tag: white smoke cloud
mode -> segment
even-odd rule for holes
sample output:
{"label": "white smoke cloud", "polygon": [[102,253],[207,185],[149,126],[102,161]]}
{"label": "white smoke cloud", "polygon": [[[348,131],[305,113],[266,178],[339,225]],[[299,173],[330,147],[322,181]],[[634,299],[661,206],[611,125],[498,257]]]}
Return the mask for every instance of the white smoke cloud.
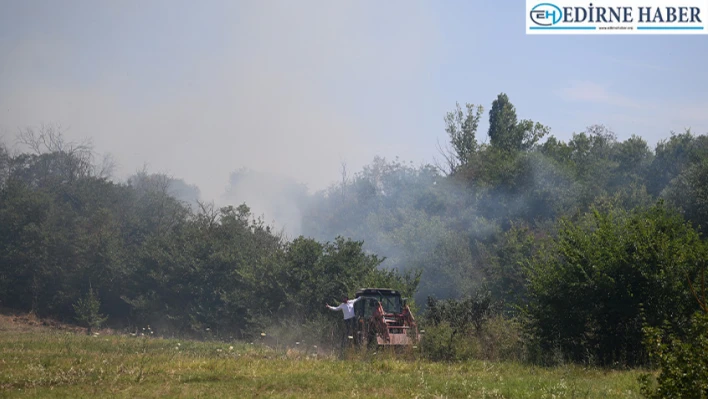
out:
{"label": "white smoke cloud", "polygon": [[[54,122],[63,126],[68,139],[91,138],[98,152],[110,152],[118,163],[117,176],[123,179],[147,164],[149,172],[167,173],[199,187],[204,200],[224,201],[230,173],[242,167],[306,183],[310,189],[320,189],[337,179],[341,162],[357,170],[378,154],[409,151],[415,145],[404,136],[414,123],[408,116],[411,107],[422,107],[426,99],[411,100],[416,89],[411,83],[417,81],[435,55],[436,28],[423,2],[272,2],[146,3],[107,4],[71,1],[56,3],[47,1],[26,5],[1,5],[5,29],[13,33],[11,40],[0,43],[3,58],[0,79],[0,125],[7,133],[29,125]],[[250,196],[256,202],[269,190],[253,181],[248,188],[262,194]]]}

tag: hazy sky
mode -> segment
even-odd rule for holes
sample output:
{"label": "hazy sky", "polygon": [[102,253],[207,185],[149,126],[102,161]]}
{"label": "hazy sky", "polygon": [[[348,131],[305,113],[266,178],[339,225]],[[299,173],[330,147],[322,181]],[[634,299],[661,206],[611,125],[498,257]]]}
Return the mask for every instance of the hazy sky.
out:
{"label": "hazy sky", "polygon": [[593,123],[605,123],[623,139],[638,133],[653,146],[657,140],[691,125],[695,133],[708,133],[708,36],[525,36],[525,3],[519,0],[473,1],[399,1],[213,0],[195,1],[155,0],[73,1],[3,0],[0,4],[0,132],[10,142],[19,127],[59,122],[70,139],[92,138],[98,152],[110,152],[119,163],[117,177],[126,177],[147,162],[149,171],[170,173],[200,187],[206,200],[222,195],[231,172],[241,167],[293,177],[315,190],[338,178],[341,161],[355,171],[378,155],[420,162],[432,162],[438,140],[444,142],[443,117],[457,101],[481,104],[488,110],[497,94],[506,91],[521,118],[532,118],[550,126],[554,135],[563,139]]}

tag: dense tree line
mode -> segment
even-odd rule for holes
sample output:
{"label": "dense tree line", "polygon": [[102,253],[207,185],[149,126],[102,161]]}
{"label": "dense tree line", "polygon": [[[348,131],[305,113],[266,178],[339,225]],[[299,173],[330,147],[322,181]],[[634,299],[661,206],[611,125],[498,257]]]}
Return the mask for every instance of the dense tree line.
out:
{"label": "dense tree line", "polygon": [[[30,152],[15,154],[0,148],[0,299],[4,306],[73,318],[73,304],[93,287],[111,321],[127,324],[164,323],[185,333],[209,330],[246,337],[284,314],[303,321],[316,319],[325,311],[323,304],[364,285],[392,286],[413,297],[421,310],[430,305],[427,322],[454,327],[455,335],[482,334],[485,320],[511,320],[523,329],[524,345],[542,361],[550,352],[572,361],[630,365],[646,363],[648,355],[642,344],[645,328],[668,328],[679,337],[691,333],[697,305],[687,283],[698,276],[706,253],[705,233],[708,228],[708,136],[674,132],[653,149],[638,135],[622,141],[602,125],[594,125],[564,141],[553,136],[547,126],[529,119],[520,119],[508,96],[502,93],[492,102],[486,139],[478,130],[485,108],[474,104],[458,105],[443,119],[449,140],[435,165],[417,165],[378,157],[354,176],[343,173],[342,180],[323,191],[308,196],[298,187],[295,205],[301,213],[302,236],[288,240],[251,214],[246,204],[216,210],[195,200],[187,205],[170,189],[178,186],[189,199],[198,196],[198,190],[177,179],[139,172],[126,183],[112,182],[84,148],[25,134]],[[249,176],[236,172],[231,179],[241,182]],[[474,305],[473,317],[465,308]]]}
{"label": "dense tree line", "polygon": [[[489,113],[488,140],[480,140],[478,127],[485,110],[479,105],[456,106],[444,119],[450,142],[441,149],[441,163],[419,166],[377,158],[359,173],[340,182],[314,198],[303,219],[307,234],[322,239],[337,234],[363,239],[367,249],[387,257],[381,266],[422,271],[417,303],[429,303],[427,296],[465,303],[476,294],[489,293],[501,315],[523,321],[527,343],[539,359],[550,356],[602,364],[643,364],[648,356],[642,345],[642,328],[669,324],[679,332],[686,332],[697,305],[688,288],[687,279],[695,277],[705,253],[707,183],[708,136],[686,133],[672,134],[653,149],[636,134],[623,141],[602,125],[594,125],[564,141],[550,135],[550,129],[535,121],[519,118],[507,95],[502,93],[495,99]],[[454,317],[466,319],[464,312]]]}
{"label": "dense tree line", "polygon": [[410,295],[416,290],[417,276],[377,268],[383,259],[362,250],[362,242],[338,237],[332,241],[320,242],[303,237],[288,241],[261,220],[254,218],[245,204],[217,209],[199,202],[197,210],[176,199],[174,188],[186,189],[183,182],[161,175],[137,174],[124,183],[114,183],[92,163],[91,147],[64,143],[60,133],[50,129],[28,135],[33,152],[12,155],[4,146],[0,155],[0,297],[2,306],[70,320],[74,320],[76,306],[89,292],[97,294],[100,310],[114,326],[132,327],[150,325],[165,332],[199,335],[209,331],[210,336],[250,337],[274,320],[284,318],[305,323],[327,312],[324,306],[365,285],[393,286]]}

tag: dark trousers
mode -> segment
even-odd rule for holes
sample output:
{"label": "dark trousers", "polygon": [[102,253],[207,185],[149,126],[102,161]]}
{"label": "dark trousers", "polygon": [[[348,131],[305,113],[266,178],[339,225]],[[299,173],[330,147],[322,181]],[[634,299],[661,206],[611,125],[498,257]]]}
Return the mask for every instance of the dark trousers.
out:
{"label": "dark trousers", "polygon": [[344,320],[344,333],[342,339],[342,344],[343,348],[347,344],[349,340],[349,336],[350,336],[354,337],[356,324],[356,319],[357,318],[353,317],[352,318]]}

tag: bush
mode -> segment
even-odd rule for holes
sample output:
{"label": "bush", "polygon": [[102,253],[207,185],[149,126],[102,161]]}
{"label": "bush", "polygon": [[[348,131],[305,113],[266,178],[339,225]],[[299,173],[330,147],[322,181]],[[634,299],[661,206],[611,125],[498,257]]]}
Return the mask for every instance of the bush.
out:
{"label": "bush", "polygon": [[438,324],[426,327],[426,331],[421,341],[422,352],[425,357],[433,361],[456,361],[465,360],[471,358],[475,355],[475,351],[470,341],[466,339],[464,334],[458,334],[457,330],[446,321]]}
{"label": "bush", "polygon": [[700,272],[700,292],[695,289],[689,277],[689,287],[694,297],[698,302],[700,310],[693,314],[689,328],[682,338],[668,322],[661,328],[646,327],[644,331],[645,335],[644,344],[652,360],[656,361],[662,370],[655,384],[649,375],[644,375],[640,378],[642,393],[649,398],[675,397],[680,398],[708,398],[708,304],[706,300],[706,292],[705,275],[706,267],[704,262]]}
{"label": "bush", "polygon": [[695,230],[677,213],[661,203],[648,208],[638,208],[630,212],[614,209],[596,210],[576,222],[566,218],[560,222],[558,235],[547,249],[539,250],[528,267],[529,299],[525,314],[531,322],[541,353],[546,355],[558,349],[566,360],[577,362],[593,362],[605,366],[634,366],[646,364],[648,357],[642,341],[644,325],[656,327],[668,321],[677,332],[685,332],[695,308],[694,299],[685,282],[685,276],[695,274],[698,262],[706,256],[706,244]]}
{"label": "bush", "polygon": [[436,326],[442,322],[449,324],[454,330],[461,331],[474,327],[479,332],[486,321],[493,313],[494,309],[489,292],[477,293],[472,296],[458,300],[438,300],[432,297],[428,297],[427,302],[427,309],[425,320],[431,325]]}
{"label": "bush", "polygon": [[692,319],[692,323],[685,337],[681,338],[667,326],[660,328],[645,328],[646,336],[645,345],[652,359],[659,364],[661,370],[658,379],[654,380],[647,375],[642,376],[641,383],[642,393],[649,398],[708,398],[708,313],[697,312]]}
{"label": "bush", "polygon": [[525,358],[525,350],[522,337],[522,325],[517,319],[508,319],[495,313],[489,293],[483,293],[459,300],[438,301],[432,298],[428,298],[428,310],[423,322],[426,332],[421,343],[423,353],[429,360],[457,361],[470,359],[491,360],[521,360]]}
{"label": "bush", "polygon": [[459,329],[447,321],[442,321],[436,325],[432,324],[426,327],[421,344],[421,349],[424,356],[430,360],[437,361],[462,361],[472,359],[495,361],[509,360],[514,361],[522,361],[526,359],[526,350],[522,337],[521,323],[515,319],[507,319],[499,315],[488,318],[478,329],[474,328]]}
{"label": "bush", "polygon": [[522,332],[522,323],[516,318],[508,319],[502,316],[494,316],[488,320],[476,338],[480,351],[477,357],[485,360],[496,361],[502,360],[519,361],[527,360],[527,351]]}
{"label": "bush", "polygon": [[73,306],[76,313],[76,319],[85,326],[87,327],[87,333],[90,334],[93,329],[98,329],[108,318],[100,313],[100,302],[93,289],[89,289],[89,292],[84,297],[79,299]]}

